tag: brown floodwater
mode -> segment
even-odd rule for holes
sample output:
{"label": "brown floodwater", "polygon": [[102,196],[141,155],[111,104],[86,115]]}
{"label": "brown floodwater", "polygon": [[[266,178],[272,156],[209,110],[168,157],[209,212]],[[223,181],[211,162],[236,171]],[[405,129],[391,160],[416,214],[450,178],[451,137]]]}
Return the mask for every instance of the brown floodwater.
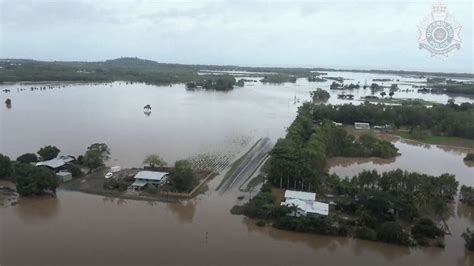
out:
{"label": "brown floodwater", "polygon": [[447,222],[453,235],[446,237],[446,248],[409,248],[347,238],[312,235],[283,231],[268,227],[258,227],[253,220],[229,214],[229,210],[236,200],[236,194],[218,194],[211,191],[195,199],[174,203],[163,203],[115,199],[75,192],[61,191],[57,198],[47,197],[21,200],[16,206],[0,209],[1,224],[0,231],[0,265],[7,265],[276,265],[333,265],[473,265],[474,254],[465,251],[460,235],[466,226],[474,226],[474,209],[461,206],[452,211]]}
{"label": "brown floodwater", "polygon": [[[214,191],[223,176],[218,176],[210,182],[208,191],[194,199],[171,203],[125,200],[60,190],[57,197],[23,198],[14,206],[0,209],[0,265],[316,265],[474,265],[474,253],[465,251],[464,241],[460,236],[466,227],[474,227],[474,209],[461,205],[454,205],[447,223],[453,235],[446,236],[446,248],[409,248],[347,238],[319,236],[278,230],[270,227],[258,227],[253,220],[230,214],[229,210],[236,202],[240,192],[222,194]],[[170,163],[177,159],[191,157],[201,153],[236,156],[262,137],[270,137],[273,141],[284,135],[286,128],[294,118],[298,104],[294,102],[295,97],[302,101],[309,98],[309,91],[320,85],[326,89],[328,84],[310,84],[300,80],[295,84],[272,85],[252,84],[228,93],[220,93],[200,91],[189,92],[181,85],[166,86],[128,85],[120,83],[94,85],[82,84],[44,91],[24,91],[16,92],[16,88],[28,88],[32,85],[0,85],[12,88],[12,93],[0,96],[2,103],[7,96],[13,100],[11,109],[2,107],[0,114],[1,130],[0,151],[14,158],[22,153],[35,151],[42,146],[51,144],[59,146],[64,154],[79,155],[93,142],[105,142],[111,147],[112,159],[109,163],[125,166],[139,166],[147,154],[158,153]],[[474,169],[462,160],[467,151],[395,141],[402,155],[392,160],[363,159],[359,160],[336,159],[332,161],[330,172],[351,176],[365,169],[389,170],[398,168],[438,175],[446,172],[454,174],[462,184],[474,185]],[[143,114],[143,107],[150,103],[153,109],[150,116]],[[448,96],[432,95],[430,100],[444,102]],[[332,91],[332,103],[340,103]]]}
{"label": "brown floodwater", "polygon": [[342,177],[351,177],[365,170],[370,170],[374,169],[380,172],[384,172],[397,169],[398,168],[409,171],[418,172],[430,175],[440,175],[444,173],[454,174],[461,185],[465,185],[474,186],[474,168],[467,162],[463,160],[467,153],[474,151],[471,149],[467,149],[451,147],[423,144],[411,141],[397,139],[392,141],[394,145],[398,148],[401,155],[391,159],[371,158],[332,158],[330,161],[330,167],[329,172],[337,174]]}

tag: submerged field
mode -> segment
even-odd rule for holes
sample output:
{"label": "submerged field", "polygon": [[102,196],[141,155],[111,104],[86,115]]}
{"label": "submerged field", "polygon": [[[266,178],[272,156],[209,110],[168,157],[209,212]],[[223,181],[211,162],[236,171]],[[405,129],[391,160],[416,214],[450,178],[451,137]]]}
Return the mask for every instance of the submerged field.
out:
{"label": "submerged field", "polygon": [[[464,242],[459,236],[467,226],[474,227],[472,209],[454,205],[447,219],[452,235],[446,237],[446,249],[429,248],[413,249],[353,239],[302,234],[255,226],[255,221],[230,214],[229,210],[241,196],[247,196],[250,192],[235,190],[222,194],[216,191],[230,165],[252,147],[259,138],[268,137],[273,141],[285,135],[286,129],[294,119],[299,105],[310,98],[309,92],[320,86],[331,93],[330,103],[361,103],[337,99],[338,92],[328,90],[329,83],[317,84],[299,78],[295,83],[275,85],[255,82],[226,93],[202,91],[187,91],[183,84],[168,86],[156,86],[118,82],[103,84],[79,84],[43,91],[28,91],[29,85],[0,85],[13,89],[10,94],[0,94],[2,102],[8,97],[12,99],[11,109],[4,107],[0,114],[2,126],[1,151],[13,158],[46,145],[57,145],[63,154],[81,155],[90,143],[106,142],[112,151],[109,166],[140,167],[146,155],[157,153],[170,164],[178,159],[187,158],[192,160],[196,166],[224,170],[208,184],[208,190],[194,199],[167,203],[151,201],[138,201],[60,190],[57,198],[23,198],[14,207],[0,208],[2,244],[0,263],[33,264],[39,260],[48,264],[64,264],[72,260],[82,264],[114,263],[119,264],[142,264],[150,260],[164,265],[178,260],[184,264],[246,264],[250,263],[280,265],[315,263],[345,265],[414,265],[469,265],[474,263],[474,255],[464,251]],[[330,172],[343,176],[352,176],[365,169],[376,169],[381,172],[398,168],[434,175],[453,173],[461,184],[473,185],[474,169],[463,162],[466,150],[434,146],[392,139],[401,154],[394,159],[380,159],[368,158],[363,160],[334,158],[330,163]],[[363,73],[332,73],[333,76],[345,75],[355,82],[382,76]],[[450,98],[445,95],[427,95],[426,100],[444,103]],[[416,92],[401,92],[396,97],[417,97]],[[145,104],[152,105],[152,113],[148,116],[142,112]],[[353,92],[358,96],[370,95],[370,91],[361,89]],[[472,101],[469,97],[458,96],[455,102]],[[190,253],[183,257],[183,248]],[[16,92],[16,87],[28,90]],[[395,79],[404,77],[388,76]]]}

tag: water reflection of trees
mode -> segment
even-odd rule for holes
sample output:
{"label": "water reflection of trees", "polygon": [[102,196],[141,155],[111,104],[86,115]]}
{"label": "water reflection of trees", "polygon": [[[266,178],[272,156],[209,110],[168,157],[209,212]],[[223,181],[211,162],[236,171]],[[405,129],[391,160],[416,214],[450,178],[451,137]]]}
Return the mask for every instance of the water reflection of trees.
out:
{"label": "water reflection of trees", "polygon": [[474,265],[474,252],[469,251],[465,250],[464,255],[457,260],[457,264],[455,264],[461,266],[468,265]]}
{"label": "water reflection of trees", "polygon": [[463,160],[464,164],[468,167],[474,167],[474,162],[473,161],[469,161]]}
{"label": "water reflection of trees", "polygon": [[246,225],[249,232],[257,232],[270,237],[276,240],[281,240],[293,243],[303,243],[315,250],[320,250],[322,249],[331,253],[338,252],[341,247],[346,247],[352,250],[353,254],[359,256],[372,252],[382,256],[390,261],[401,257],[410,255],[410,248],[401,246],[369,241],[354,239],[348,237],[326,236],[313,234],[309,234],[282,230],[267,226],[265,227],[260,227],[256,225],[256,221],[249,218],[244,217],[242,222]]}
{"label": "water reflection of trees", "polygon": [[108,197],[103,197],[102,200],[104,203],[108,202],[117,204],[118,205],[123,205],[127,203],[127,200],[122,198]]}
{"label": "water reflection of trees", "polygon": [[20,198],[20,199],[14,209],[19,218],[25,221],[29,222],[43,220],[48,220],[56,216],[60,209],[60,202],[58,198],[54,197],[47,195],[49,196],[40,196],[24,198]]}
{"label": "water reflection of trees", "polygon": [[196,201],[194,200],[181,200],[183,201],[179,201],[167,204],[169,210],[174,214],[175,214],[178,219],[179,222],[184,223],[192,223],[195,215],[196,207]]}
{"label": "water reflection of trees", "polygon": [[337,157],[330,159],[329,163],[330,167],[348,167],[357,164],[357,165],[369,163],[372,163],[376,165],[380,165],[391,164],[395,162],[396,161],[396,157],[386,159],[380,158],[373,158],[375,157],[367,158],[350,158],[340,157]]}
{"label": "water reflection of trees", "polygon": [[474,207],[467,206],[466,204],[458,203],[456,214],[458,218],[463,218],[467,219],[471,222],[474,222]]}

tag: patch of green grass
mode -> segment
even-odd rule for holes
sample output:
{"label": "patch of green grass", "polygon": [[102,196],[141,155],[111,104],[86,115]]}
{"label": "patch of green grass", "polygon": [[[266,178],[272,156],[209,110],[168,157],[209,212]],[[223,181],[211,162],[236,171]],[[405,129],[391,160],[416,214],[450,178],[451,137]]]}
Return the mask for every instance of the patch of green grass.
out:
{"label": "patch of green grass", "polygon": [[437,103],[433,102],[432,102],[421,99],[406,99],[394,98],[384,97],[386,98],[372,99],[363,99],[364,101],[366,100],[370,102],[371,103],[382,103],[397,104],[416,105],[433,105]]}
{"label": "patch of green grass", "polygon": [[404,131],[398,131],[400,132],[395,132],[395,133],[403,138],[414,140],[429,144],[440,145],[447,145],[452,146],[463,147],[474,148],[474,141],[473,139],[469,139],[457,137],[447,136],[437,136],[435,135],[426,137],[426,138],[421,139],[417,139],[412,136],[413,135],[408,132]]}

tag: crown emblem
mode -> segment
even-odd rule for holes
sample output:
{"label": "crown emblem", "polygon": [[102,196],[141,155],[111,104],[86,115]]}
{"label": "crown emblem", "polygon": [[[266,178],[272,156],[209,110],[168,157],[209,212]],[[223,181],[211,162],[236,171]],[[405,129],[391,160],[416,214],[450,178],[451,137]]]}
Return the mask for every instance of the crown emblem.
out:
{"label": "crown emblem", "polygon": [[443,5],[434,5],[432,9],[432,15],[434,20],[445,20],[447,15],[447,7]]}

